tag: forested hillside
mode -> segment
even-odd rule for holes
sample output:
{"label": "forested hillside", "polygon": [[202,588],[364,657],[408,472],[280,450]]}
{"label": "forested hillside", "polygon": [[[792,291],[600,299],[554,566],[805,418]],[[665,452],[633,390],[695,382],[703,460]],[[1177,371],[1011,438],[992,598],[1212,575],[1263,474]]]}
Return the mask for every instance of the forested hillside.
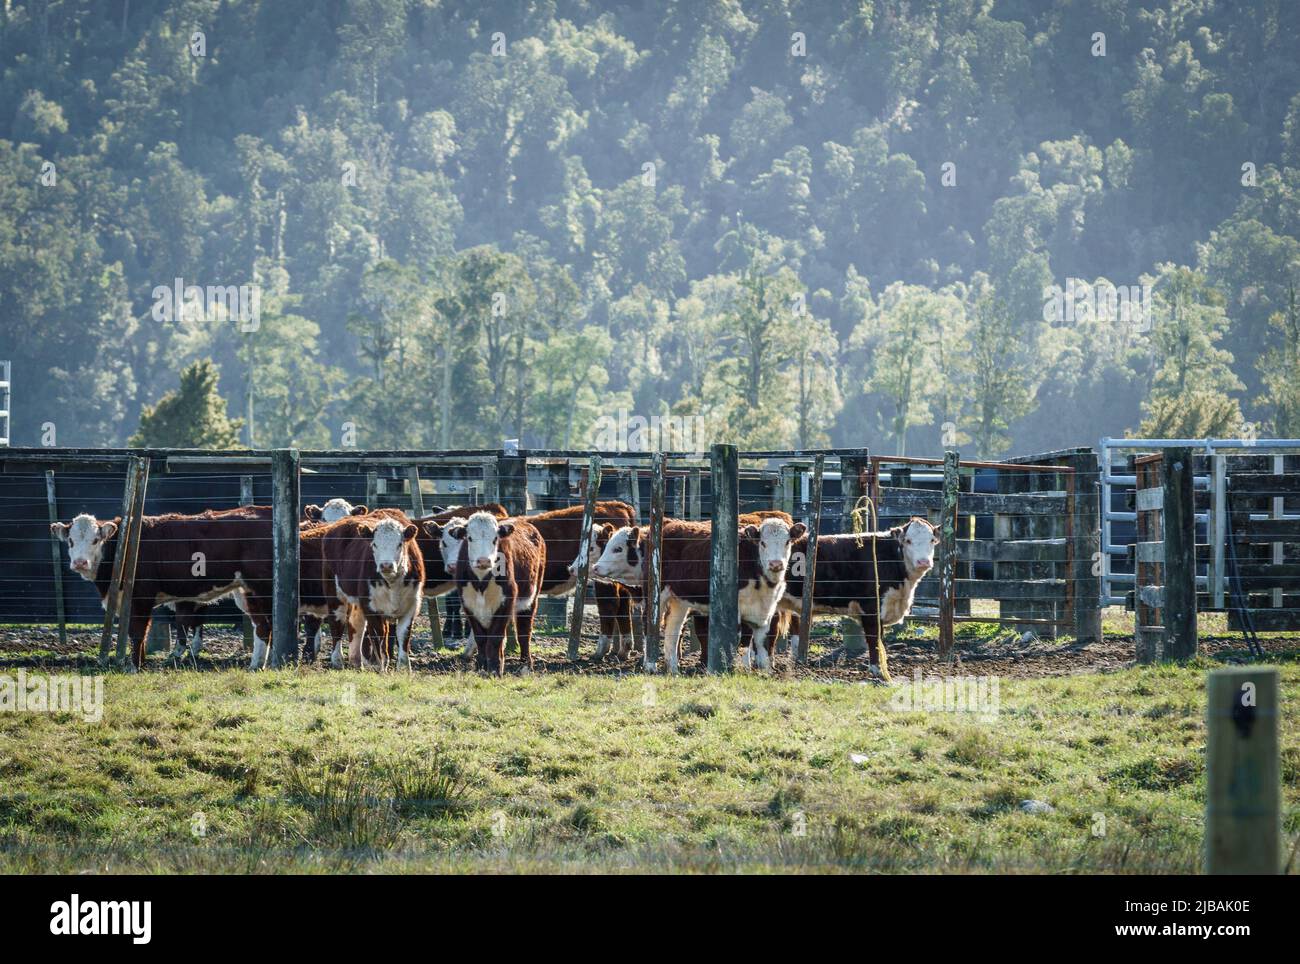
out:
{"label": "forested hillside", "polygon": [[[0,0],[0,357],[14,360],[13,444],[122,445],[192,361],[212,359],[232,418],[246,418],[251,389],[256,445],[339,446],[350,423],[358,446],[586,445],[600,415],[704,414],[713,437],[764,447],[831,443],[930,454],[945,440],[984,456],[1040,450],[1131,432],[1300,435],[1300,321],[1290,288],[1300,276],[1300,10],[1293,0],[935,0],[466,3],[461,0]],[[207,304],[160,316],[157,288],[260,285],[260,320],[251,326]],[[1123,311],[1107,299],[1111,286],[1148,294]]]}

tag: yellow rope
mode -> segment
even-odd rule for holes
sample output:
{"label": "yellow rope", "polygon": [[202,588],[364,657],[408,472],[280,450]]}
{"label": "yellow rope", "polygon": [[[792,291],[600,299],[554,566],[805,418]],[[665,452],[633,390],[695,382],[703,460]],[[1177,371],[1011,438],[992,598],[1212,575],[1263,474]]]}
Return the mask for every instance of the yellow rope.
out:
{"label": "yellow rope", "polygon": [[873,580],[876,598],[876,644],[880,670],[884,680],[890,681],[887,664],[887,656],[883,640],[880,588],[880,578],[878,564],[875,533],[878,526],[878,518],[873,500],[864,493],[857,501],[850,514],[851,526],[857,537],[857,547],[862,547],[868,521],[870,526],[873,568]]}

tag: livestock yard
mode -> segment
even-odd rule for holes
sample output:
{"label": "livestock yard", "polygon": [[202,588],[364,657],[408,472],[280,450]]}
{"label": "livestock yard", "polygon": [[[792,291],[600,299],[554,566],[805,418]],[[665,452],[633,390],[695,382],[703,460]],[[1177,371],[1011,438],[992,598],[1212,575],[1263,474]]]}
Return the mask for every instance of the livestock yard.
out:
{"label": "livestock yard", "polygon": [[[1245,857],[1294,873],[1300,821],[1300,731],[1290,710],[1300,692],[1300,569],[1290,560],[1300,541],[1300,444],[1166,439],[1116,442],[998,462],[874,455],[864,450],[626,454],[589,452],[356,452],[0,449],[0,676],[12,711],[0,713],[0,870],[73,872],[588,871],[792,871],[1193,873],[1233,859],[1207,844],[1207,833],[1264,842]],[[383,567],[378,519],[409,522],[426,589],[404,639],[401,613],[385,618],[379,593],[313,606],[313,532],[362,532],[365,565]],[[533,527],[564,562],[543,564],[510,632],[483,616],[468,588],[520,570],[510,545]],[[1217,733],[1206,680],[1226,670],[1249,674],[1268,724]],[[423,530],[436,517],[439,536],[494,502],[504,564],[477,569],[473,526],[450,551]],[[1217,790],[1206,764],[1261,767],[1256,796],[1206,808]],[[787,587],[771,604],[801,618],[788,622],[753,617],[751,561]],[[606,555],[629,531],[599,521],[614,506],[638,527],[642,559],[620,572]],[[632,580],[630,637],[622,649],[604,572]],[[206,553],[161,524],[163,512],[203,521]],[[695,597],[676,674],[669,671],[672,617]],[[913,594],[906,618],[893,620],[891,561]],[[239,581],[221,574],[223,539],[243,546]],[[107,548],[94,557],[74,518],[86,511]],[[53,680],[79,680],[78,701],[56,705]],[[500,673],[482,654],[496,633],[506,654]],[[763,667],[758,637],[771,627],[771,666]],[[748,531],[745,513],[785,514]],[[692,538],[706,566],[683,570]],[[354,514],[320,522],[342,500]],[[178,554],[185,574],[157,575]],[[915,561],[908,539],[926,543]]]}

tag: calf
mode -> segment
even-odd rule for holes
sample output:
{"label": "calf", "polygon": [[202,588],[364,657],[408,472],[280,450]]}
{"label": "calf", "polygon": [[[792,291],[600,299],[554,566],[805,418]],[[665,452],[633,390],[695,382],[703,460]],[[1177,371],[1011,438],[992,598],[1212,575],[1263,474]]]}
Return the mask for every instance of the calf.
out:
{"label": "calf", "polygon": [[456,554],[442,552],[444,532],[453,519],[459,519],[462,524],[475,511],[486,511],[499,519],[507,518],[510,514],[500,503],[486,503],[475,506],[449,507],[415,520],[422,530],[418,538],[426,565],[426,595],[444,596],[447,615],[443,628],[444,640],[466,639],[467,635],[462,617],[459,595],[454,592]]}
{"label": "calf", "polygon": [[[272,583],[272,553],[271,508],[251,506],[222,511],[209,511],[192,515],[170,514],[142,518],[137,566],[132,590],[130,623],[125,629],[131,641],[132,664],[137,670],[143,666],[147,633],[155,606],[174,603],[210,604],[229,596],[252,619],[254,630],[253,669],[262,665],[270,644]],[[115,554],[118,548],[121,518],[101,522],[88,514],[80,514],[69,523],[51,523],[51,533],[68,545],[71,569],[95,585],[105,607]]]}
{"label": "calf", "polygon": [[453,525],[448,535],[461,542],[456,564],[456,581],[467,618],[477,644],[477,665],[479,669],[500,676],[504,674],[505,640],[507,626],[513,619],[525,672],[531,672],[532,662],[530,643],[547,556],[547,547],[537,529],[525,519],[498,520],[489,512],[475,512],[462,524]]}
{"label": "calf", "polygon": [[321,578],[326,584],[333,583],[339,607],[335,611],[336,618],[347,621],[353,643],[349,656],[353,667],[376,665],[382,670],[386,668],[388,656],[388,620],[395,624],[399,641],[405,638],[419,607],[424,578],[423,558],[415,540],[419,529],[405,517],[371,515],[350,517],[333,524],[323,536]]}
{"label": "calf", "polygon": [[[871,657],[871,671],[888,680],[887,657],[879,628],[900,623],[911,609],[917,584],[934,566],[934,548],[939,541],[936,527],[924,519],[913,517],[905,524],[880,533],[818,536],[813,594],[814,612],[855,616],[860,621]],[[802,567],[795,567],[787,579],[780,607],[796,613],[800,610],[804,579]],[[792,547],[795,554],[806,558],[807,536],[797,539]]]}
{"label": "calf", "polygon": [[[741,621],[752,628],[755,642],[755,667],[764,669],[769,663],[763,643],[784,587],[792,539],[801,536],[806,528],[801,522],[790,526],[783,518],[765,518],[761,525],[747,524],[739,531],[738,554],[739,613]],[[711,564],[711,529],[708,523],[669,520],[663,527],[660,601],[665,613],[664,643],[668,672],[677,673],[681,629],[687,614],[709,612],[709,579]],[[650,562],[648,543],[640,526],[620,528],[610,538],[594,570],[598,577],[644,586],[648,578]],[[646,656],[645,669],[651,672],[655,669]]]}

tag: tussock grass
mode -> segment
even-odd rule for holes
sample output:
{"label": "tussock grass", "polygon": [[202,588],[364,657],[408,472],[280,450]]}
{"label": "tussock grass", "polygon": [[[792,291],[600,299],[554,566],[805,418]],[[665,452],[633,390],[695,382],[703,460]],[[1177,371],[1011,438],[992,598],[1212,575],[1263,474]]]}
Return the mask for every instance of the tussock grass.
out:
{"label": "tussock grass", "polygon": [[[316,670],[110,675],[102,720],[94,725],[72,715],[0,714],[0,871],[266,872],[559,870],[699,872],[1194,872],[1199,866],[1204,788],[1203,664],[1059,678],[1001,680],[999,715],[986,723],[969,714],[892,710],[890,688],[767,676],[661,678],[557,675],[491,680],[472,675],[377,676]],[[1283,664],[1283,773],[1288,833],[1300,834],[1300,733],[1294,720],[1300,665]],[[1051,813],[1024,813],[1026,798],[1051,803]]]}

